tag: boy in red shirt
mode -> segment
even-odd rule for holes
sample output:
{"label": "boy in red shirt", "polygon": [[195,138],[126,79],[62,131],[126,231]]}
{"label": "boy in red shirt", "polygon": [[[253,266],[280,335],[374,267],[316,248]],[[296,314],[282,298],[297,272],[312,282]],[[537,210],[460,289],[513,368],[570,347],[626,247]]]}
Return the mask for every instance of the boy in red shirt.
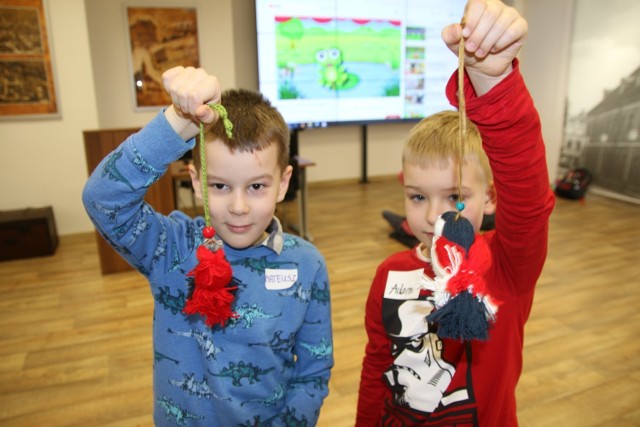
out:
{"label": "boy in red shirt", "polygon": [[[515,10],[496,0],[469,0],[465,12],[465,27],[453,23],[442,31],[443,40],[455,53],[461,37],[465,39],[465,67],[464,92],[468,120],[460,189],[456,150],[458,145],[459,115],[454,112],[439,113],[423,120],[411,131],[403,151],[403,170],[406,214],[411,230],[420,242],[416,247],[390,256],[378,267],[367,302],[365,323],[368,339],[362,369],[356,426],[517,426],[515,388],[521,372],[524,325],[530,313],[536,283],[546,259],[549,217],[555,203],[550,187],[539,118],[519,71],[516,56],[527,34],[527,23]],[[489,339],[464,341],[437,337],[437,324],[427,322],[426,317],[435,309],[432,292],[420,285],[422,273],[433,278],[430,253],[436,219],[445,211],[455,211],[459,199],[465,200],[462,215],[470,221],[476,233],[480,231],[483,215],[496,214],[495,229],[475,237],[485,240],[493,260],[484,277],[492,297],[501,303],[495,322],[489,330]],[[457,77],[454,73],[445,90],[451,103],[457,106]]]}

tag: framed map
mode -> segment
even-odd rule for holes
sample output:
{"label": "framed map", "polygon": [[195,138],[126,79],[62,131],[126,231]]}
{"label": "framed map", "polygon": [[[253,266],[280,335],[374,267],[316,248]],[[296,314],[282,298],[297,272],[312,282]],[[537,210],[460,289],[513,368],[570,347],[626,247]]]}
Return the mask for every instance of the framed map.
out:
{"label": "framed map", "polygon": [[0,118],[12,118],[36,115],[58,115],[58,108],[48,36],[44,0],[0,0],[0,70]]}
{"label": "framed map", "polygon": [[139,109],[169,105],[171,101],[163,86],[161,77],[163,72],[175,66],[189,66],[200,67],[197,21],[197,13],[195,8],[165,8],[127,7],[126,11],[130,54],[130,71],[135,107]]}

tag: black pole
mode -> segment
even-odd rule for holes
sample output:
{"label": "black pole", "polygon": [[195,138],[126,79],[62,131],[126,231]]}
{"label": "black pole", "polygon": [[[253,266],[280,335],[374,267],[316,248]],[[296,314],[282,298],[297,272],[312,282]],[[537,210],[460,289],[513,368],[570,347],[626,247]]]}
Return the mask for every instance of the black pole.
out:
{"label": "black pole", "polygon": [[290,132],[290,142],[289,146],[290,152],[290,158],[294,158],[299,155],[299,148],[298,137],[299,129],[291,129]]}
{"label": "black pole", "polygon": [[368,183],[367,164],[367,125],[365,124],[361,126],[361,143],[362,155],[361,162],[362,160],[361,169],[361,183]]}

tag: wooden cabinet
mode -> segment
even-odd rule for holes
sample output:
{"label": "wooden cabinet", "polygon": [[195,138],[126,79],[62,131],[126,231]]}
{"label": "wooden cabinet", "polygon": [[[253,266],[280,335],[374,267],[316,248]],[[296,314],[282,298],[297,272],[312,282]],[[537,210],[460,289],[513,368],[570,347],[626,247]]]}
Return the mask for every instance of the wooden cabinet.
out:
{"label": "wooden cabinet", "polygon": [[30,208],[7,211],[0,211],[0,261],[41,256],[52,255],[58,246],[58,236],[52,206],[40,208]]}
{"label": "wooden cabinet", "polygon": [[[127,128],[125,129],[90,130],[83,132],[86,159],[89,175],[104,157],[115,149],[131,134],[137,132],[140,128]],[[164,214],[168,214],[176,208],[175,203],[173,181],[170,174],[166,174],[150,187],[145,200],[157,211]],[[101,236],[96,231],[101,270],[103,274],[107,274],[132,270],[131,266],[111,248]]]}

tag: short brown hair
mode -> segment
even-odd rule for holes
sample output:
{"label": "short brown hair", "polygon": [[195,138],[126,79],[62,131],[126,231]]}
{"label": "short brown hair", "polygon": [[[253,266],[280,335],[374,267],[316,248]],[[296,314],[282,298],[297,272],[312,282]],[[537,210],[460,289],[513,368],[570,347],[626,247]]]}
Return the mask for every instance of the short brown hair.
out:
{"label": "short brown hair", "polygon": [[[278,161],[281,171],[284,171],[289,163],[289,152],[290,136],[288,127],[284,119],[275,107],[260,93],[245,89],[228,89],[221,94],[221,103],[227,111],[229,120],[233,123],[233,134],[231,140],[227,135],[222,119],[218,120],[207,133],[207,139],[212,140],[219,139],[232,151],[248,152],[259,151],[268,147],[272,144],[276,144],[278,151]],[[197,142],[193,152],[193,157],[196,170],[200,170],[200,162],[199,141],[197,137]]]}
{"label": "short brown hair", "polygon": [[[409,134],[404,146],[402,158],[403,163],[415,164],[422,167],[436,163],[447,162],[451,160],[457,161],[459,149],[460,115],[455,111],[443,111],[425,118],[413,127]],[[492,182],[492,173],[487,156],[483,148],[480,134],[476,126],[467,119],[466,127],[467,133],[463,146],[464,154],[464,160],[476,160],[484,171],[487,182]]]}

